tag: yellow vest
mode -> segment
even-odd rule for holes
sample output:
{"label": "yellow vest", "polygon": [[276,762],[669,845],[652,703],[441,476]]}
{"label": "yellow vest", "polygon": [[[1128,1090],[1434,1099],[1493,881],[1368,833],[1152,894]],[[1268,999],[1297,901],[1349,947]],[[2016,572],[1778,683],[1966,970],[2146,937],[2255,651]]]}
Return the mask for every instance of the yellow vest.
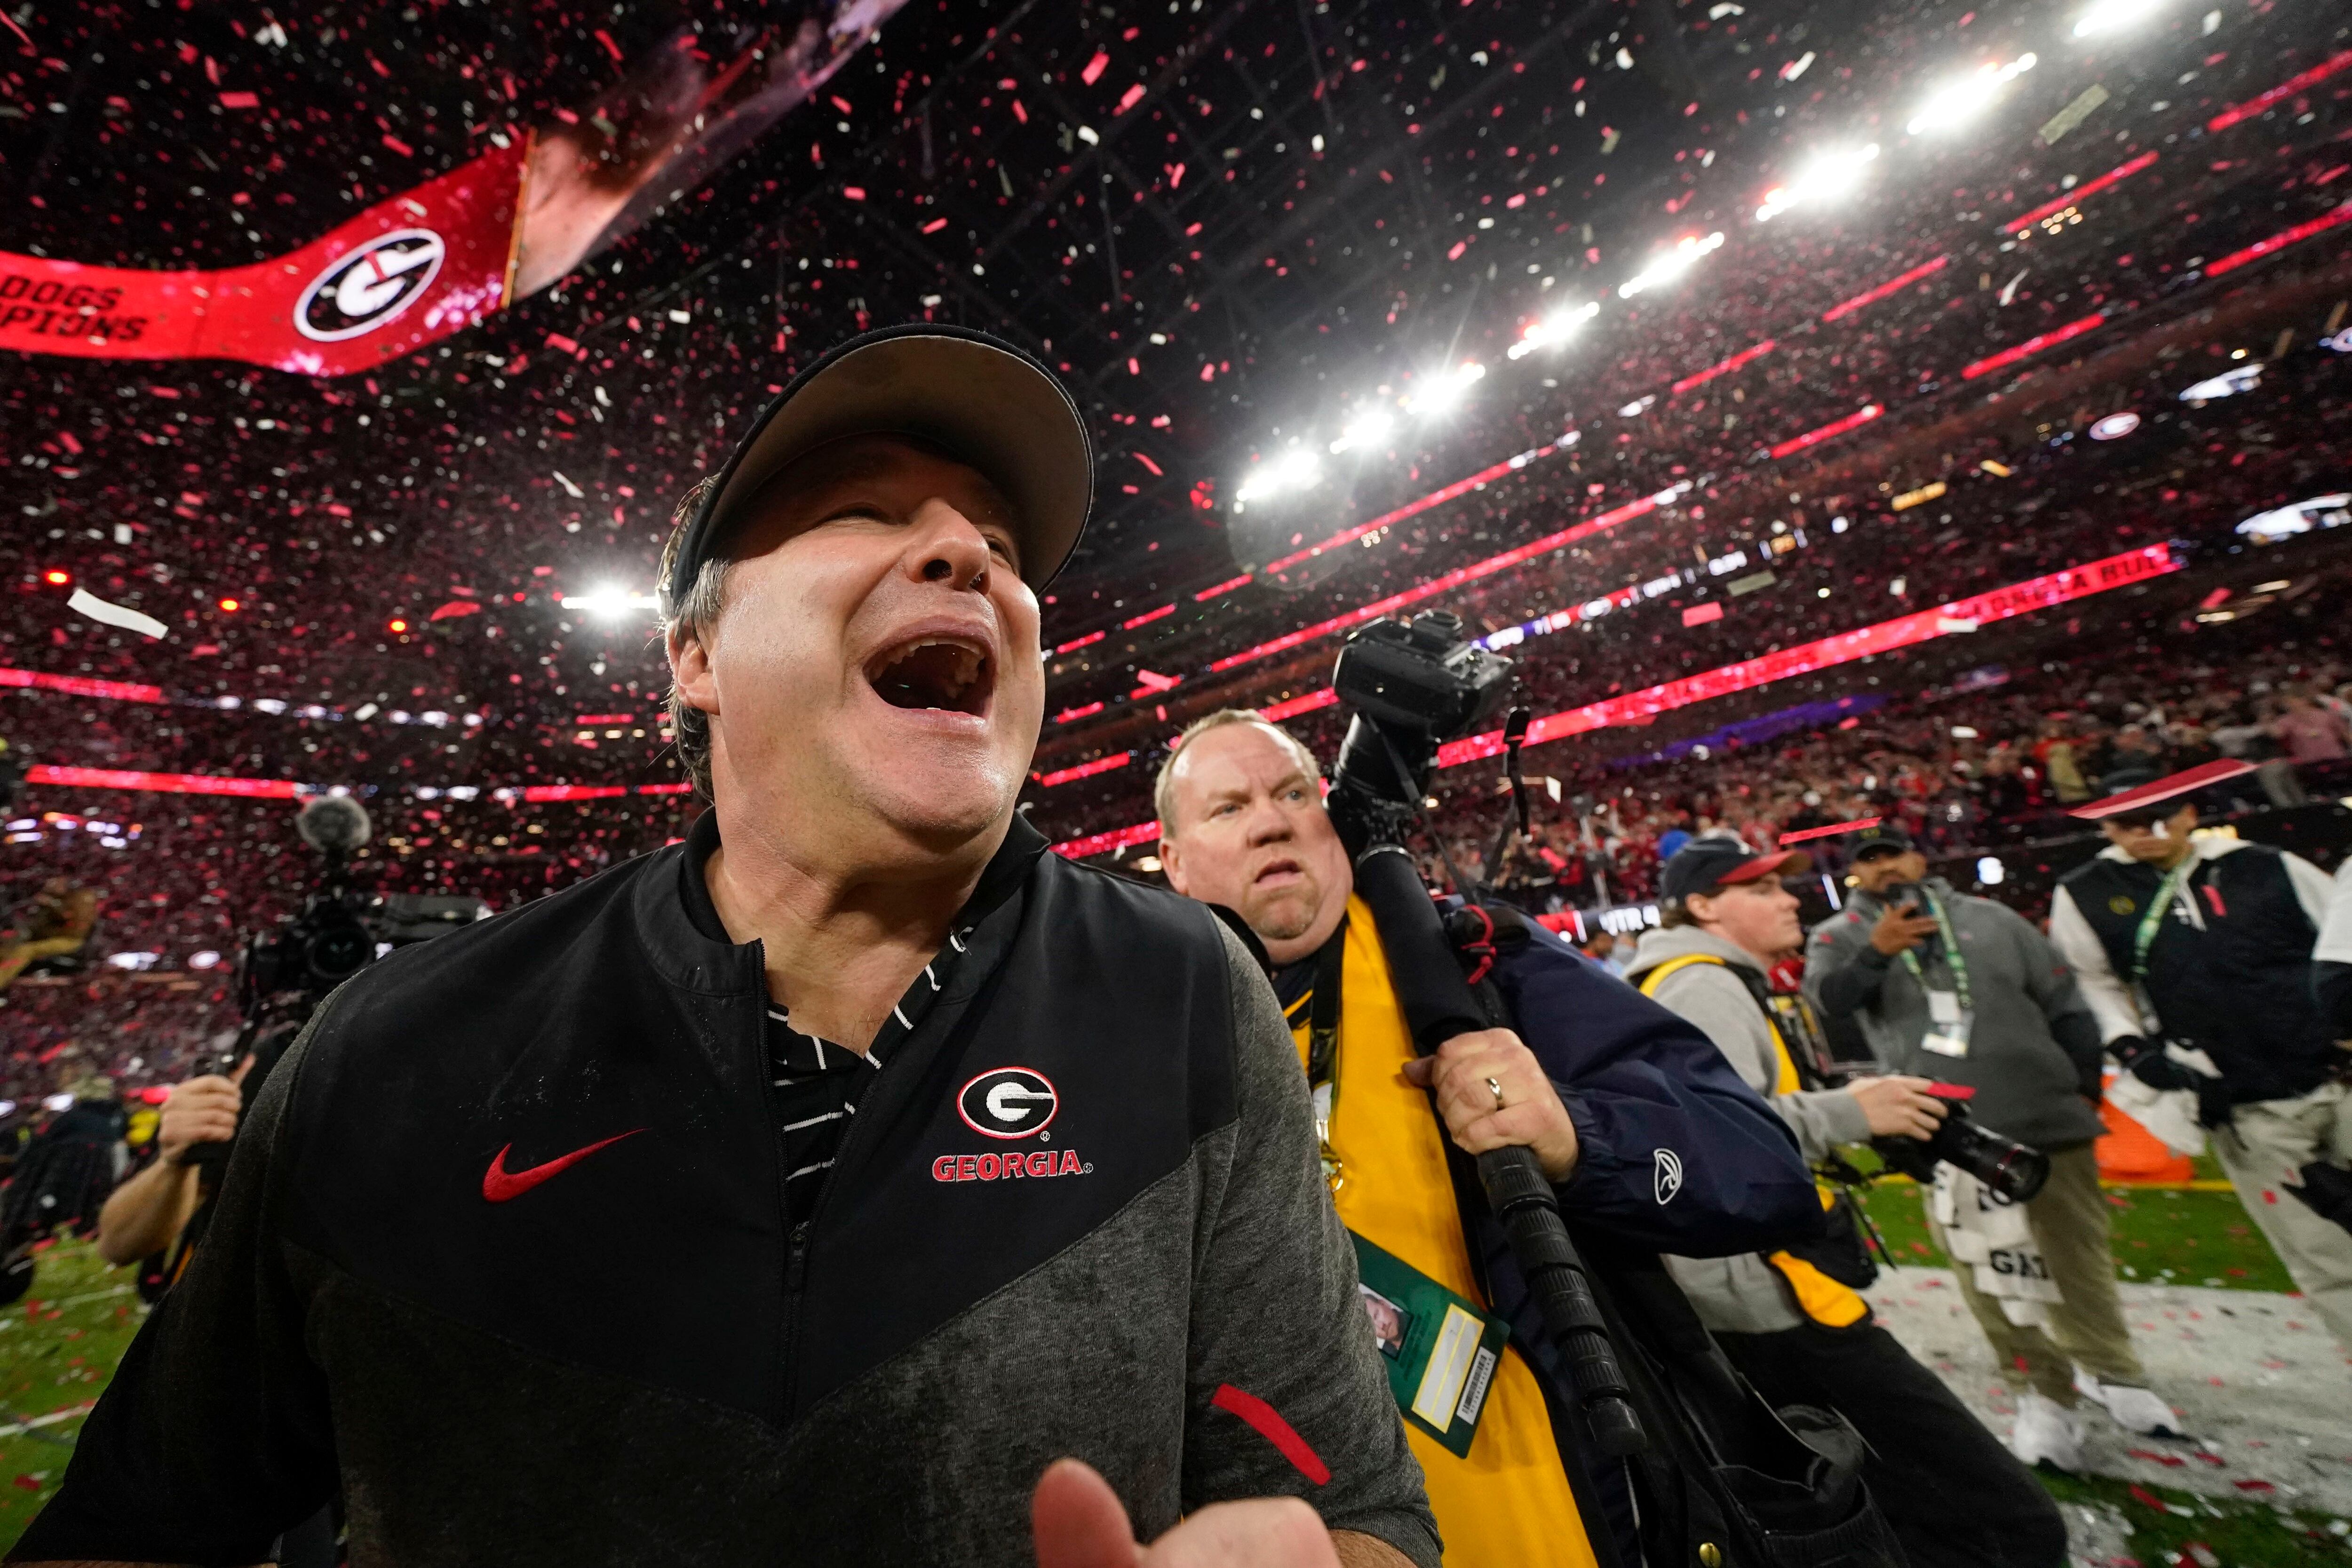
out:
{"label": "yellow vest", "polygon": [[[1855,1291],[1826,1275],[1811,1263],[1784,1251],[1765,1255],[1766,1261],[1784,1278],[1801,1310],[1815,1321],[1832,1327],[1848,1327],[1868,1315],[1868,1305]],[[1770,1094],[1776,1096],[1796,1092],[1801,1086],[1795,1064],[1775,1020],[1767,1010],[1765,1017],[1773,1040],[1778,1065]],[[1643,976],[1638,989],[1654,999],[1658,985],[1674,973],[1696,963],[1730,967],[1723,959],[1708,954],[1687,954],[1662,963]],[[1836,1194],[1826,1183],[1816,1183],[1823,1210],[1832,1208]]]}
{"label": "yellow vest", "polygon": [[[1341,1014],[1327,1146],[1340,1166],[1334,1205],[1349,1230],[1469,1300],[1484,1304],[1464,1238],[1441,1128],[1426,1093],[1405,1081],[1401,1069],[1414,1054],[1369,906],[1352,896],[1343,952]],[[1506,1346],[1468,1455],[1460,1458],[1407,1422],[1404,1433],[1423,1468],[1448,1564],[1460,1568],[1589,1568],[1596,1563],[1565,1475],[1542,1390],[1516,1349]],[[1294,1031],[1304,1065],[1309,1039],[1304,1024]]]}

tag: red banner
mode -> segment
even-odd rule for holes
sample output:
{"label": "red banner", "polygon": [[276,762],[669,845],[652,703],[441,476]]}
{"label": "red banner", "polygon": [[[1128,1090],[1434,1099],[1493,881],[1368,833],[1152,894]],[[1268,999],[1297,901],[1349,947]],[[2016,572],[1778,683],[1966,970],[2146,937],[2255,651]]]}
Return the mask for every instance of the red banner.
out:
{"label": "red banner", "polygon": [[0,349],[110,359],[227,358],[307,375],[337,376],[367,370],[473,324],[508,302],[530,138],[524,137],[383,203],[289,255],[256,265],[218,270],[147,271],[0,252]]}

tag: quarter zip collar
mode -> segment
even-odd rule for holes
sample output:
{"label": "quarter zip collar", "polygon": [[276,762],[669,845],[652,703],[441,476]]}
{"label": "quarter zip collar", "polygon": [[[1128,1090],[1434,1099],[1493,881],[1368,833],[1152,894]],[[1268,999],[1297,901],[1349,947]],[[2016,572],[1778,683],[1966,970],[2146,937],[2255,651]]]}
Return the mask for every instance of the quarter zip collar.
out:
{"label": "quarter zip collar", "polygon": [[[685,841],[656,853],[670,864],[638,879],[634,900],[635,920],[649,962],[659,975],[683,989],[716,994],[764,994],[764,970],[759,944],[729,942],[709,896],[702,868],[720,842],[717,814],[706,809],[689,827]],[[1003,840],[950,926],[950,942],[957,942],[1024,883],[1047,847],[1047,840],[1023,816],[1014,815]]]}

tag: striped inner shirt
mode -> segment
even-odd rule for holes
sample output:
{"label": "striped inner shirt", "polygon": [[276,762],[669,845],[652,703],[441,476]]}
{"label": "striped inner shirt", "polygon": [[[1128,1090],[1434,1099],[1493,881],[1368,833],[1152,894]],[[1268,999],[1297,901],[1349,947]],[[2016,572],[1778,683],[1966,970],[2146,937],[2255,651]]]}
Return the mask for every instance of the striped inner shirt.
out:
{"label": "striped inner shirt", "polygon": [[863,1093],[882,1065],[878,1049],[861,1054],[793,1028],[784,1009],[771,1005],[767,1012],[767,1041],[786,1180],[786,1197],[790,1221],[796,1225],[810,1217]]}

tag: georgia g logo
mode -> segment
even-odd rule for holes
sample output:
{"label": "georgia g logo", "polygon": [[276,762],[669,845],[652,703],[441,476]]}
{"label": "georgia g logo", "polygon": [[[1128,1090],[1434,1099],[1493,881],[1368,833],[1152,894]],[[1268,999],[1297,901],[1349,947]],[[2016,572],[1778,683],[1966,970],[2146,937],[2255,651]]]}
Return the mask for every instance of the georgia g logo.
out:
{"label": "georgia g logo", "polygon": [[959,1092],[957,1107],[961,1121],[985,1137],[1005,1140],[1025,1139],[1043,1131],[1057,1112],[1058,1097],[1053,1084],[1041,1074],[1026,1068],[1008,1067],[988,1070],[971,1079]]}
{"label": "georgia g logo", "polygon": [[446,257],[446,244],[436,232],[413,227],[383,234],[365,242],[331,263],[302,290],[294,315],[294,324],[302,334],[315,341],[334,342],[363,335],[397,317],[432,285]]}

